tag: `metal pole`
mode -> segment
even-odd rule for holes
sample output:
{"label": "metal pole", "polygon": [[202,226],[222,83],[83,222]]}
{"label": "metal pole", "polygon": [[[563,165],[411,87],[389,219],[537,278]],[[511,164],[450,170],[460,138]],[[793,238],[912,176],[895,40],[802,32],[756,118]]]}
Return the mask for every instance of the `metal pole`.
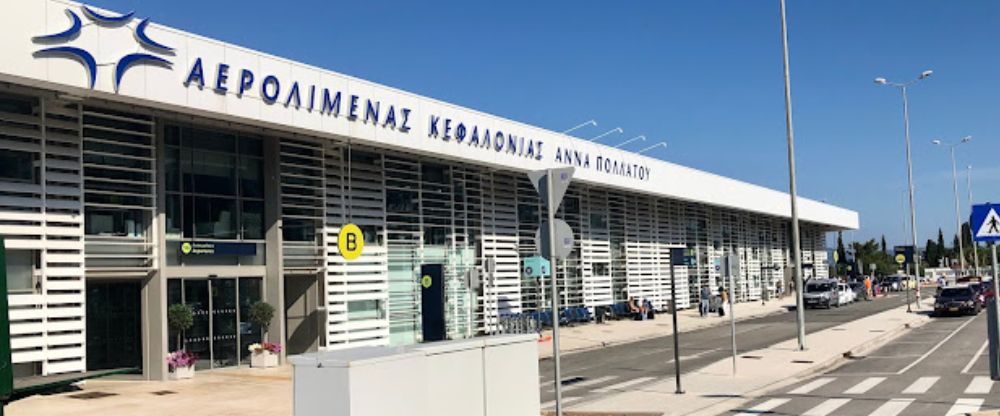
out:
{"label": "metal pole", "polygon": [[679,351],[678,324],[678,315],[676,299],[675,274],[673,262],[676,261],[671,254],[670,278],[671,280],[671,303],[672,317],[673,333],[674,355],[674,361],[676,385],[675,394],[684,394],[681,383],[681,363]]}
{"label": "metal pole", "polygon": [[963,244],[964,237],[962,232],[960,208],[960,201],[957,183],[957,171],[955,157],[955,145],[949,147],[953,170],[953,188],[955,199],[956,227],[959,243],[960,267],[963,272],[966,268],[964,253],[964,242]]}
{"label": "metal pole", "polygon": [[[911,151],[910,140],[908,108],[907,85],[901,86],[904,115],[904,131],[909,195],[911,231],[911,238],[914,252],[913,256],[914,262],[914,277],[919,279],[920,271],[920,258],[917,240],[917,235],[915,205],[915,195],[913,179]],[[917,299],[917,309],[919,309],[919,299]]]}
{"label": "metal pole", "polygon": [[558,307],[559,301],[556,274],[557,269],[555,227],[555,207],[553,170],[549,169],[546,175],[546,194],[549,243],[548,251],[551,264],[550,268],[551,284],[551,296],[553,331],[553,350],[555,405],[556,416],[563,416],[562,401],[561,376],[559,341],[559,311]]}
{"label": "metal pole", "polygon": [[[806,350],[805,335],[805,316],[804,309],[800,238],[797,204],[796,174],[794,152],[794,140],[791,95],[790,76],[785,0],[780,0],[781,30],[783,50],[784,83],[785,101],[785,110],[789,172],[789,185],[792,237],[792,262],[794,266],[794,277],[796,288],[796,305],[797,333],[799,350]],[[734,339],[734,352],[735,350],[735,337]]]}
{"label": "metal pole", "polygon": [[[905,291],[907,299],[907,312],[910,313],[912,312],[911,305],[911,300],[910,293],[909,282],[908,280],[904,282],[901,281],[901,284],[906,284]],[[909,264],[907,264],[905,269],[907,274],[909,274],[910,270]]]}
{"label": "metal pole", "polygon": [[733,298],[735,294],[734,283],[734,277],[730,266],[728,295],[729,311],[731,327],[732,362],[733,377],[736,375],[737,355],[736,336],[735,315],[733,306],[734,302]]}
{"label": "metal pole", "polygon": [[[978,276],[980,272],[980,268],[978,254],[978,243],[973,237],[973,232],[974,232],[971,228],[971,222],[970,224],[970,238],[972,238],[972,248],[974,255],[974,262],[975,270],[974,275]],[[971,180],[972,168],[970,164],[967,169],[967,180],[968,198],[970,210],[973,203]]]}

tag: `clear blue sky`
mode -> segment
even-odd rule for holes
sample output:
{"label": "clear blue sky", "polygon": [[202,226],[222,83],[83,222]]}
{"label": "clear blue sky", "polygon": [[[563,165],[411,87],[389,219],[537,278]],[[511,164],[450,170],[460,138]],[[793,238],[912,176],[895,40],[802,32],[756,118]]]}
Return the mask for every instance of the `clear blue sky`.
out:
{"label": "clear blue sky", "polygon": [[[92,4],[121,12],[133,10],[163,24],[558,131],[594,117],[601,125],[578,133],[591,136],[621,125],[625,130],[615,141],[642,134],[669,142],[669,148],[655,151],[659,158],[787,191],[779,15],[777,0],[607,2],[603,1],[381,1],[176,0],[156,2],[133,0],[94,0]],[[946,2],[934,0],[789,0],[788,9],[799,188],[801,194],[859,211],[862,229],[845,235],[846,240],[886,236],[890,245],[903,243],[905,173],[901,102],[897,90],[873,85],[874,76],[904,81],[932,68],[936,74],[910,91],[919,241],[934,237],[941,226],[949,243],[955,228],[950,163],[946,150],[930,145],[931,138],[954,140],[971,134],[975,141],[958,149],[963,216],[967,214],[964,167],[973,164],[976,201],[1000,201],[1000,88],[1000,2],[988,0]]]}

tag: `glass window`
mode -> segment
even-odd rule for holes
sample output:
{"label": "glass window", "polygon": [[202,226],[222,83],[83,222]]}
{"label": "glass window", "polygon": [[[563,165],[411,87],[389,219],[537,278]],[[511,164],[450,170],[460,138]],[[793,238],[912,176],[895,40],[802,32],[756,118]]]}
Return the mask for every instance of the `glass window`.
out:
{"label": "glass window", "polygon": [[264,208],[263,139],[189,127],[167,126],[165,132],[167,146],[165,150],[167,199],[166,203],[167,235],[171,239],[187,238],[260,240],[264,238]]}
{"label": "glass window", "polygon": [[426,228],[424,232],[423,240],[425,245],[445,245],[447,240],[447,229],[443,228]]}
{"label": "glass window", "polygon": [[264,194],[263,171],[263,164],[261,159],[249,158],[243,158],[240,162],[240,192],[243,197],[263,198]]}
{"label": "glass window", "polygon": [[384,317],[384,313],[381,300],[359,300],[355,301],[347,301],[348,313],[348,321],[360,320],[383,319]]}
{"label": "glass window", "polygon": [[608,272],[609,268],[609,264],[605,263],[596,263],[592,265],[593,267],[593,276],[606,276],[610,274]]}
{"label": "glass window", "polygon": [[236,152],[236,138],[234,135],[217,131],[192,128],[184,128],[182,134],[181,146],[201,150],[234,153]]}
{"label": "glass window", "polygon": [[376,226],[372,225],[360,225],[359,227],[361,230],[364,238],[365,244],[378,245],[380,244],[379,240],[379,236],[378,232],[379,230]]}
{"label": "glass window", "polygon": [[261,201],[244,201],[242,205],[241,221],[242,239],[258,240],[264,239],[264,228],[263,221],[264,203]]}
{"label": "glass window", "polygon": [[236,239],[237,220],[236,205],[234,199],[220,198],[216,198],[196,197],[194,221],[195,237],[199,238],[220,239]]}
{"label": "glass window", "polygon": [[35,182],[35,162],[37,158],[35,153],[9,150],[3,150],[0,154],[0,179],[17,181],[22,182]]}
{"label": "glass window", "polygon": [[399,213],[410,213],[415,214],[419,213],[418,194],[411,191],[391,190],[386,192],[386,206],[388,211]]}
{"label": "glass window", "polygon": [[6,252],[7,270],[7,280],[8,292],[35,292],[35,281],[34,274],[40,262],[38,251],[32,250],[9,250]]}
{"label": "glass window", "polygon": [[182,235],[182,197],[178,195],[167,195],[166,200],[166,229],[165,231],[168,238],[180,238]]}
{"label": "glass window", "polygon": [[210,152],[194,152],[192,169],[193,175],[193,191],[200,194],[223,195],[236,195],[236,156]]}
{"label": "glass window", "polygon": [[140,237],[144,235],[143,218],[143,213],[138,210],[112,210],[91,208],[87,208],[85,216],[86,235]]}
{"label": "glass window", "polygon": [[594,229],[603,230],[608,228],[607,216],[603,214],[593,213],[590,216],[590,226]]}

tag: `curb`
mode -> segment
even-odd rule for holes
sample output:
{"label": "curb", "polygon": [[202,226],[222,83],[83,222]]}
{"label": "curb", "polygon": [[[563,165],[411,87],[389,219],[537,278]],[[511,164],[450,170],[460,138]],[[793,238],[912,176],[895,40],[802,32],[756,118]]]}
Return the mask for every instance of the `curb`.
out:
{"label": "curb", "polygon": [[[668,333],[658,333],[610,342],[603,342],[598,345],[594,345],[567,350],[560,350],[560,356],[564,356],[584,352],[591,351],[607,347],[638,342],[672,335],[672,332]],[[788,313],[792,310],[786,308],[781,309],[758,314],[749,315],[735,318],[736,322]],[[725,319],[714,323],[698,326],[690,327],[678,331],[679,335],[685,333],[712,327],[728,324],[729,320]],[[547,361],[552,359],[551,355],[544,357],[540,357],[539,361]],[[546,337],[551,341],[551,335]],[[542,343],[548,341],[538,341]],[[662,316],[671,316],[668,314]]]}
{"label": "curb", "polygon": [[[804,370],[792,376],[744,393],[739,396],[740,402],[734,405],[738,407],[772,391],[794,384],[814,375],[819,374],[840,366],[849,361],[853,357],[858,357],[886,345],[906,332],[926,324],[930,319],[923,319],[915,322],[904,323],[864,343],[857,345],[846,351],[840,356],[836,356],[810,368]],[[717,415],[726,413],[733,408],[733,404],[726,400],[692,412],[688,415]],[[986,412],[987,416],[1000,416],[1000,412]]]}

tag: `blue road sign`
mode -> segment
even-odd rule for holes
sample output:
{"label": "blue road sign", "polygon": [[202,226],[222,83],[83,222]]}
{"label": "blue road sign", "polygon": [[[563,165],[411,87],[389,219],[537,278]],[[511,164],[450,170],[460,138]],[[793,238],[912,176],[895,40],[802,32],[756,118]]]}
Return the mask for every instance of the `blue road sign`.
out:
{"label": "blue road sign", "polygon": [[972,212],[970,224],[973,237],[975,241],[1000,241],[1000,204],[980,204],[972,206]]}

